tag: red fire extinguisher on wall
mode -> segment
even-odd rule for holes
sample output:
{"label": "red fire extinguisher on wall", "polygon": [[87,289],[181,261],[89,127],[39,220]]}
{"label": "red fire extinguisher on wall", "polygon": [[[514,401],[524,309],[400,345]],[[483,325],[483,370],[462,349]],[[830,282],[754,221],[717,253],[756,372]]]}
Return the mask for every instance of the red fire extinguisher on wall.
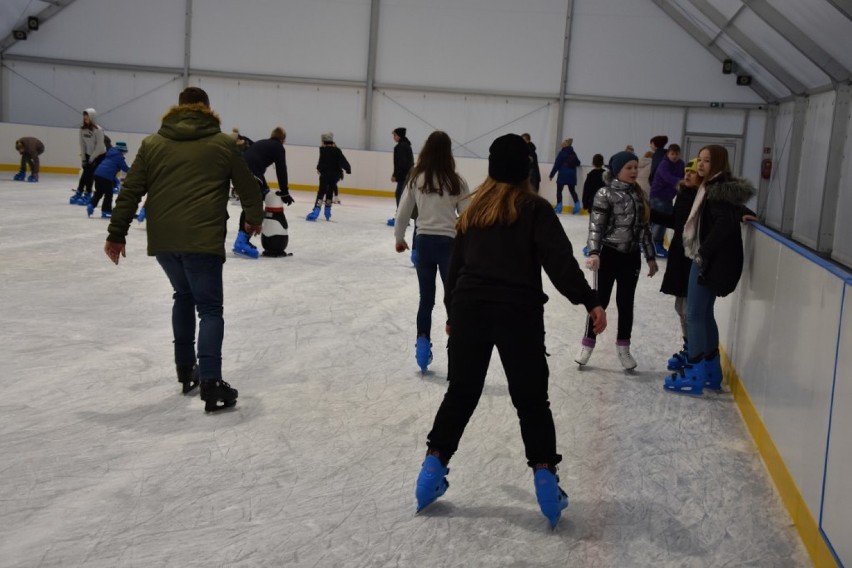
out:
{"label": "red fire extinguisher on wall", "polygon": [[762,179],[767,180],[771,179],[772,167],[772,159],[766,158],[762,160],[761,167],[761,175]]}

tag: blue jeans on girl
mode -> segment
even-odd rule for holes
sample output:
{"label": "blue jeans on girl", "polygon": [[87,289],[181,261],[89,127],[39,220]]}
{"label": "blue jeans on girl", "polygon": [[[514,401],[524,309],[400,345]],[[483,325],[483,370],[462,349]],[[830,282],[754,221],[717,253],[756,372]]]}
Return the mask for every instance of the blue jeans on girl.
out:
{"label": "blue jeans on girl", "polygon": [[714,307],[716,295],[711,289],[698,283],[700,269],[697,264],[693,263],[691,269],[688,283],[687,306],[688,356],[690,360],[694,360],[700,356],[708,356],[718,348],[719,340],[718,328],[714,316]]}
{"label": "blue jeans on girl", "polygon": [[442,283],[446,279],[453,242],[453,238],[445,236],[418,234],[414,239],[417,252],[417,259],[416,268],[419,285],[420,299],[417,317],[417,334],[431,337],[432,311],[435,302],[436,290],[436,273],[440,272]]}

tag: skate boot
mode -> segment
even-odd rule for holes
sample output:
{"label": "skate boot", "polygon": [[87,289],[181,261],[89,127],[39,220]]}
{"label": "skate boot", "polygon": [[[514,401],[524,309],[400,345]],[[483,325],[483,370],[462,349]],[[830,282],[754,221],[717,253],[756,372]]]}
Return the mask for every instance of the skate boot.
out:
{"label": "skate boot", "polygon": [[395,225],[395,218],[389,218],[387,221],[387,225],[391,227],[394,227]]}
{"label": "skate boot", "polygon": [[82,199],[82,194],[80,193],[74,193],[69,200],[69,204],[74,205],[79,205]]}
{"label": "skate boot", "polygon": [[27,182],[34,183],[38,182],[38,178],[35,176],[32,175],[27,178]]}
{"label": "skate boot", "polygon": [[24,181],[25,179],[25,171],[19,171],[13,178],[14,181]]}
{"label": "skate boot", "polygon": [[616,347],[619,360],[625,370],[632,370],[636,368],[637,364],[636,360],[633,357],[630,352],[630,340],[618,340],[616,343]]}
{"label": "skate boot", "polygon": [[411,252],[410,259],[412,264],[416,267],[417,263],[418,254],[416,249],[412,249]]}
{"label": "skate boot", "polygon": [[538,466],[534,473],[534,480],[536,495],[542,514],[548,519],[551,529],[554,529],[561,516],[561,511],[568,506],[568,496],[558,484],[559,480],[557,476],[546,466],[540,467]]}
{"label": "skate boot", "polygon": [[595,346],[596,340],[592,338],[584,337],[581,344],[581,348],[576,357],[575,356],[575,360],[581,367],[587,364],[591,356]]}
{"label": "skate boot", "polygon": [[[213,412],[235,406],[238,395],[238,391],[230,386],[227,382],[217,378],[217,380],[206,380],[201,382],[200,387],[200,398],[205,401],[205,412]],[[221,406],[217,403],[222,402]]]}
{"label": "skate boot", "polygon": [[563,206],[562,202],[558,202],[554,208],[554,210],[557,214],[561,214],[563,211]]}
{"label": "skate boot", "polygon": [[656,257],[661,258],[667,258],[668,254],[667,251],[661,243],[655,243],[655,245]]}
{"label": "skate boot", "polygon": [[432,354],[431,347],[432,345],[428,337],[424,335],[419,335],[416,340],[416,350],[415,354],[417,363],[421,370],[421,374],[425,374],[429,364],[432,362]]}
{"label": "skate boot", "polygon": [[438,457],[430,454],[426,456],[417,480],[416,488],[417,512],[422,510],[444,494],[449,486],[446,476],[450,470],[442,464]]}
{"label": "skate boot", "polygon": [[233,247],[233,252],[238,255],[250,258],[258,258],[259,253],[255,246],[250,243],[248,234],[243,231],[239,231]]}
{"label": "skate boot", "polygon": [[683,368],[687,361],[688,357],[688,350],[687,343],[685,340],[681,351],[672,355],[669,359],[667,363],[667,369],[671,371],[677,371]]}
{"label": "skate boot", "polygon": [[111,217],[111,211],[102,211],[101,216],[102,219],[110,219]]}
{"label": "skate boot", "polygon": [[704,386],[707,379],[706,362],[702,357],[699,362],[693,362],[687,361],[683,368],[665,379],[664,388],[669,391],[681,394],[688,394],[696,396],[702,395]]}
{"label": "skate boot", "polygon": [[176,365],[177,379],[182,385],[182,394],[188,394],[199,385],[199,374],[197,365],[193,364],[191,365]]}
{"label": "skate boot", "polygon": [[581,205],[579,202],[575,202],[572,213],[573,215],[577,215],[581,210]]}
{"label": "skate boot", "polygon": [[723,376],[719,351],[717,349],[712,356],[705,359],[705,367],[706,373],[705,384],[705,388],[718,391],[722,391],[722,384]]}
{"label": "skate boot", "polygon": [[144,207],[141,207],[137,216],[137,221],[140,223],[144,221],[146,216],[146,211]]}
{"label": "skate boot", "polygon": [[87,212],[87,216],[90,217],[92,216],[94,212],[95,206],[90,203],[86,207]]}
{"label": "skate boot", "polygon": [[91,193],[83,193],[80,197],[77,202],[77,204],[83,206],[87,205],[92,202],[91,201],[92,195]]}
{"label": "skate boot", "polygon": [[316,221],[320,214],[321,210],[320,206],[315,206],[311,212],[306,216],[306,220],[309,221]]}
{"label": "skate boot", "polygon": [[332,204],[330,203],[326,203],[324,209],[324,215],[327,221],[330,221],[331,215]]}

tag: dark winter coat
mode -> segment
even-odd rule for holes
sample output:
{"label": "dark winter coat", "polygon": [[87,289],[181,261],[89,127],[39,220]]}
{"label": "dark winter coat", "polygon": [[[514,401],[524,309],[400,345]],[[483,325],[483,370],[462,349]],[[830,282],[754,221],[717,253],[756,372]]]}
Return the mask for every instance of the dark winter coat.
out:
{"label": "dark winter coat", "polygon": [[706,196],[700,213],[698,229],[699,248],[697,261],[701,267],[699,283],[710,288],[719,296],[725,296],[734,291],[741,276],[744,261],[741,222],[743,213],[748,211],[744,204],[756,194],[754,186],[747,180],[723,174],[705,185]]}
{"label": "dark winter coat", "polygon": [[289,190],[288,179],[288,175],[286,159],[286,152],[283,143],[279,140],[275,138],[270,138],[257,141],[253,143],[242,153],[249,168],[253,174],[264,182],[264,186],[268,187],[265,176],[265,172],[268,167],[274,164],[279,187],[280,190],[285,191]]}
{"label": "dark winter coat", "polygon": [[104,158],[94,171],[94,175],[111,181],[115,178],[119,170],[127,172],[129,168],[125,159],[124,153],[114,147],[108,150]]}
{"label": "dark winter coat", "polygon": [[541,177],[540,169],[536,151],[537,149],[534,143],[528,141],[528,145],[530,154],[530,173],[529,180],[536,190],[540,187]]}
{"label": "dark winter coat", "polygon": [[107,241],[123,244],[131,222],[135,219],[138,203],[146,195],[148,254],[152,256],[161,253],[198,253],[225,256],[226,223],[231,180],[238,195],[248,223],[259,226],[263,219],[262,200],[257,181],[247,166],[232,136],[222,133],[218,116],[202,104],[174,106],[164,117],[159,131],[143,140],[114,207]]}
{"label": "dark winter coat", "polygon": [[505,304],[508,310],[542,306],[549,299],[542,289],[542,267],[558,291],[575,304],[583,304],[589,312],[600,304],[596,292],[591,289],[573,253],[572,246],[552,206],[545,199],[537,197],[519,206],[519,217],[511,226],[496,225],[483,229],[473,227],[455,237],[446,283],[444,299],[451,326],[453,302],[484,302]]}
{"label": "dark winter coat", "polygon": [[651,222],[673,229],[674,233],[668,250],[666,266],[661,288],[662,293],[679,297],[686,297],[690,270],[692,265],[692,260],[685,255],[683,245],[683,229],[692,207],[697,193],[697,188],[688,188],[684,187],[679,192],[674,202],[673,214],[668,214],[657,211],[651,210]]}
{"label": "dark winter coat", "polygon": [[577,172],[576,168],[580,165],[580,161],[571,145],[561,149],[557,156],[549,176],[551,179],[558,171],[557,180],[557,184],[572,186],[577,186]]}
{"label": "dark winter coat", "polygon": [[320,175],[329,177],[335,180],[343,179],[343,171],[351,175],[351,166],[339,148],[332,145],[324,145],[319,147],[319,159],[316,168]]}
{"label": "dark winter coat", "polygon": [[394,148],[394,165],[393,176],[398,182],[405,181],[410,171],[414,165],[414,159],[410,141],[405,137],[401,137]]}
{"label": "dark winter coat", "polygon": [[34,137],[22,137],[15,142],[20,142],[23,147],[23,155],[35,159],[43,153],[45,149],[44,144],[38,139]]}
{"label": "dark winter coat", "polygon": [[667,150],[664,148],[658,148],[654,153],[652,157],[651,166],[649,174],[649,185],[653,183],[658,167],[662,161],[666,159]]}
{"label": "dark winter coat", "polygon": [[606,170],[602,169],[592,169],[587,175],[584,185],[581,199],[583,208],[588,211],[592,211],[594,197],[598,190],[605,186],[604,185],[603,176]]}

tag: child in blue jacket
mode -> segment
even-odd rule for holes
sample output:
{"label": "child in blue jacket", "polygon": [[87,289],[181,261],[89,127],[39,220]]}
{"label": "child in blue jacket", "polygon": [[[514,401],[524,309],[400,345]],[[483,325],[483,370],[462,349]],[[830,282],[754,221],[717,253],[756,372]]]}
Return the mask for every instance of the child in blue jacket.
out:
{"label": "child in blue jacket", "polygon": [[128,150],[126,142],[118,141],[114,147],[110,148],[94,172],[95,191],[91,202],[87,206],[87,214],[91,217],[99,201],[103,196],[101,218],[111,218],[113,191],[118,170],[126,172],[130,169],[124,157]]}

